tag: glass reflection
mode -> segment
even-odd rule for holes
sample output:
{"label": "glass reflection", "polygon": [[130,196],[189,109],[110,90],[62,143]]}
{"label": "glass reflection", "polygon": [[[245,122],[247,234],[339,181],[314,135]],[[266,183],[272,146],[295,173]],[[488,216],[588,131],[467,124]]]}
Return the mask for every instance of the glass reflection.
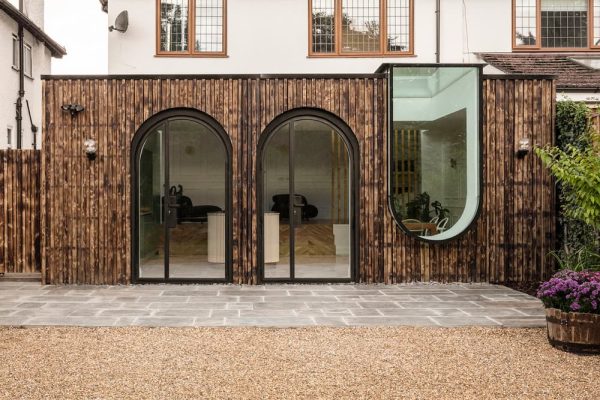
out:
{"label": "glass reflection", "polygon": [[393,72],[393,122],[391,136],[391,192],[396,216],[406,229],[422,237],[434,240],[447,239],[465,230],[476,215],[479,196],[479,69],[472,67],[394,67]]}

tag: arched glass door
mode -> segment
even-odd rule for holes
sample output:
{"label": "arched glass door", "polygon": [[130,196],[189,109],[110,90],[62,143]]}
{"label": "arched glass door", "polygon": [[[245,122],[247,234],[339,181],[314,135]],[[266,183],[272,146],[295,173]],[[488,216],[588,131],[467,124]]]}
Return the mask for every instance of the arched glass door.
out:
{"label": "arched glass door", "polygon": [[299,280],[348,281],[352,279],[353,239],[352,158],[348,143],[340,132],[327,121],[310,117],[300,117],[286,122],[270,133],[263,147],[261,169],[262,189],[263,277],[266,281],[273,280],[290,281]]}
{"label": "arched glass door", "polygon": [[137,184],[136,208],[137,238],[136,254],[137,276],[138,280],[170,280],[219,281],[228,279],[229,240],[228,235],[229,228],[228,183],[228,152],[222,137],[209,125],[193,119],[176,117],[168,119],[156,126],[144,136],[136,154]]}

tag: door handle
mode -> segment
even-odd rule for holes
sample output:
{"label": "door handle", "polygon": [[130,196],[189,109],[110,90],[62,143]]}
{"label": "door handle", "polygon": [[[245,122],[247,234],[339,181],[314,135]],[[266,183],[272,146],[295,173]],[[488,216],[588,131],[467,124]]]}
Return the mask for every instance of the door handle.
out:
{"label": "door handle", "polygon": [[168,197],[167,220],[167,227],[170,228],[174,228],[177,226],[178,218],[178,214],[177,210],[180,206],[181,205],[177,204],[177,200],[176,196],[169,195]]}

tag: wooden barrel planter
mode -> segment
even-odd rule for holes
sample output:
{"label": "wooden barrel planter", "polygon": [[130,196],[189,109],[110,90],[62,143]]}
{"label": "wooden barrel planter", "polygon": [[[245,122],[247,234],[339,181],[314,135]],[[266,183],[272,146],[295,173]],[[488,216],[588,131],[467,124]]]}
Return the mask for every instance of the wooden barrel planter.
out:
{"label": "wooden barrel planter", "polygon": [[564,312],[558,309],[550,308],[546,308],[546,314],[548,338],[551,345],[560,350],[579,353],[587,353],[600,354],[600,315],[596,314],[568,312]]}

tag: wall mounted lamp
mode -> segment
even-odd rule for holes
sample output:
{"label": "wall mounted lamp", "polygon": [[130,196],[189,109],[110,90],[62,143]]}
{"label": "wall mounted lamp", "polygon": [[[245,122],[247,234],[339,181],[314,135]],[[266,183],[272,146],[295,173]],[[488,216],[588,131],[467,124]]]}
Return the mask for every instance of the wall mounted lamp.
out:
{"label": "wall mounted lamp", "polygon": [[530,138],[523,138],[519,140],[519,146],[517,152],[517,157],[521,159],[525,157],[531,150],[531,142]]}
{"label": "wall mounted lamp", "polygon": [[66,112],[70,112],[72,117],[74,117],[79,113],[85,110],[86,109],[82,106],[78,104],[66,104],[62,106],[61,105],[61,109]]}
{"label": "wall mounted lamp", "polygon": [[93,160],[96,158],[97,154],[97,144],[96,140],[92,139],[86,139],[84,142],[84,149],[87,156],[89,160]]}

